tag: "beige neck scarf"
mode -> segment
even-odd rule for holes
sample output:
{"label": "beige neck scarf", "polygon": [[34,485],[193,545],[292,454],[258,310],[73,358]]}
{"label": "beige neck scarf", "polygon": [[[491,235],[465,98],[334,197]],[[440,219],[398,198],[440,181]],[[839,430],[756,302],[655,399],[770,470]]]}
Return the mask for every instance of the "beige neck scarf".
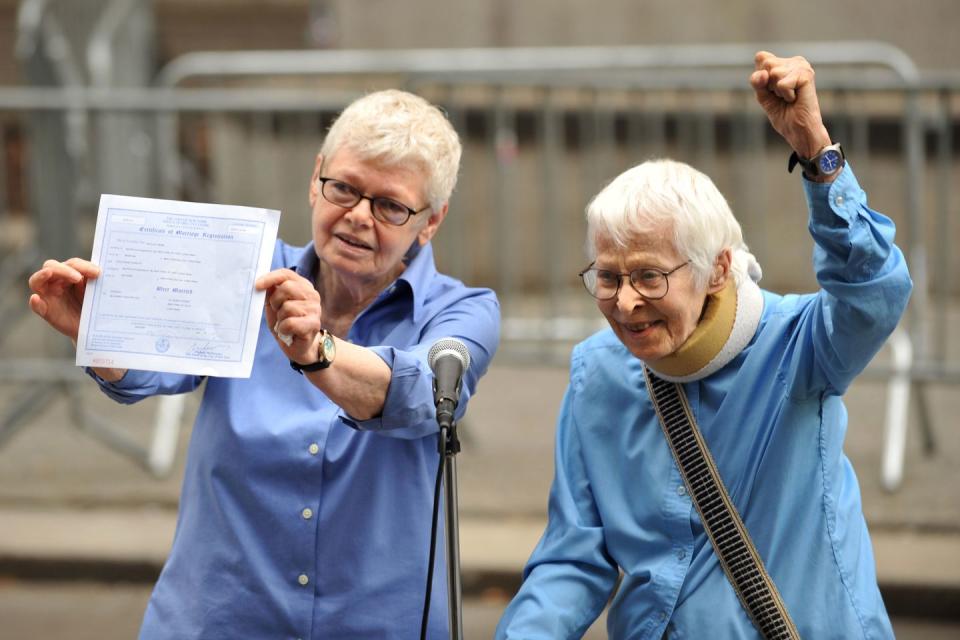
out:
{"label": "beige neck scarf", "polygon": [[671,382],[688,382],[705,378],[723,367],[745,348],[754,335],[759,324],[763,306],[762,294],[757,284],[748,276],[744,276],[738,286],[732,276],[726,287],[717,293],[708,295],[702,317],[690,337],[673,353],[652,363],[644,363],[660,377]]}

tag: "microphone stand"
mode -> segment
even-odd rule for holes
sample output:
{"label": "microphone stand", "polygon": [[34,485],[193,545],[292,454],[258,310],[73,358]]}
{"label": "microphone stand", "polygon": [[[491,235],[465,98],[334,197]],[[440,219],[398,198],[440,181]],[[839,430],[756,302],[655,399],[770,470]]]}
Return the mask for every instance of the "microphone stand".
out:
{"label": "microphone stand", "polygon": [[463,636],[462,611],[462,587],[460,566],[456,455],[461,450],[460,442],[458,438],[456,424],[453,420],[451,410],[449,419],[441,419],[438,414],[439,430],[438,449],[443,461],[444,506],[445,510],[445,531],[448,589],[449,630],[451,640],[461,640]]}

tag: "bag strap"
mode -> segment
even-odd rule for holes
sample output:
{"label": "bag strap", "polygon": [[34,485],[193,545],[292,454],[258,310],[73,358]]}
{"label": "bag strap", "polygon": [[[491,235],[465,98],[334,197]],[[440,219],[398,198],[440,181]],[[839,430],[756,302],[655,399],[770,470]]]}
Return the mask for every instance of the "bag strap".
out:
{"label": "bag strap", "polygon": [[742,520],[728,494],[707,446],[701,435],[681,384],[664,381],[644,366],[644,373],[653,403],[671,451],[721,564],[743,607],[764,638],[780,640],[798,640],[800,636],[775,585],[767,572]]}

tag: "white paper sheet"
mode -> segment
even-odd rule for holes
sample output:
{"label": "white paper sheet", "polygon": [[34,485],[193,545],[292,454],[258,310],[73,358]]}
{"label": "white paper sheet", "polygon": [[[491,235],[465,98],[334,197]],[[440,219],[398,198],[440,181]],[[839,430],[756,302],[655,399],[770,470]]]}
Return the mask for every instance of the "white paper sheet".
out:
{"label": "white paper sheet", "polygon": [[227,377],[250,377],[265,294],[254,290],[254,280],[269,271],[281,212],[267,209],[153,199],[103,194],[100,201],[91,261],[102,268],[101,275],[88,283],[83,302],[78,339],[76,365],[133,369]]}

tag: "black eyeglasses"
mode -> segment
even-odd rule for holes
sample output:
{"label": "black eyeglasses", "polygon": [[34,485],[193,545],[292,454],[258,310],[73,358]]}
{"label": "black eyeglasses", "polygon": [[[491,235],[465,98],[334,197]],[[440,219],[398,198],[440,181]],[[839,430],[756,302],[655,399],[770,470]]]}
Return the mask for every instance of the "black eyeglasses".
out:
{"label": "black eyeglasses", "polygon": [[400,226],[404,225],[411,216],[430,208],[430,204],[417,211],[390,198],[377,196],[373,197],[365,195],[353,186],[345,182],[331,178],[319,177],[318,179],[321,184],[321,193],[327,201],[339,207],[350,208],[355,206],[362,200],[370,201],[372,214],[377,220],[391,225]]}
{"label": "black eyeglasses", "polygon": [[624,276],[628,277],[631,285],[640,296],[648,300],[659,300],[667,295],[669,288],[669,276],[691,262],[687,261],[670,270],[666,271],[650,267],[644,267],[636,269],[628,273],[619,273],[611,270],[594,268],[593,263],[578,274],[588,292],[598,300],[610,300],[617,296]]}

